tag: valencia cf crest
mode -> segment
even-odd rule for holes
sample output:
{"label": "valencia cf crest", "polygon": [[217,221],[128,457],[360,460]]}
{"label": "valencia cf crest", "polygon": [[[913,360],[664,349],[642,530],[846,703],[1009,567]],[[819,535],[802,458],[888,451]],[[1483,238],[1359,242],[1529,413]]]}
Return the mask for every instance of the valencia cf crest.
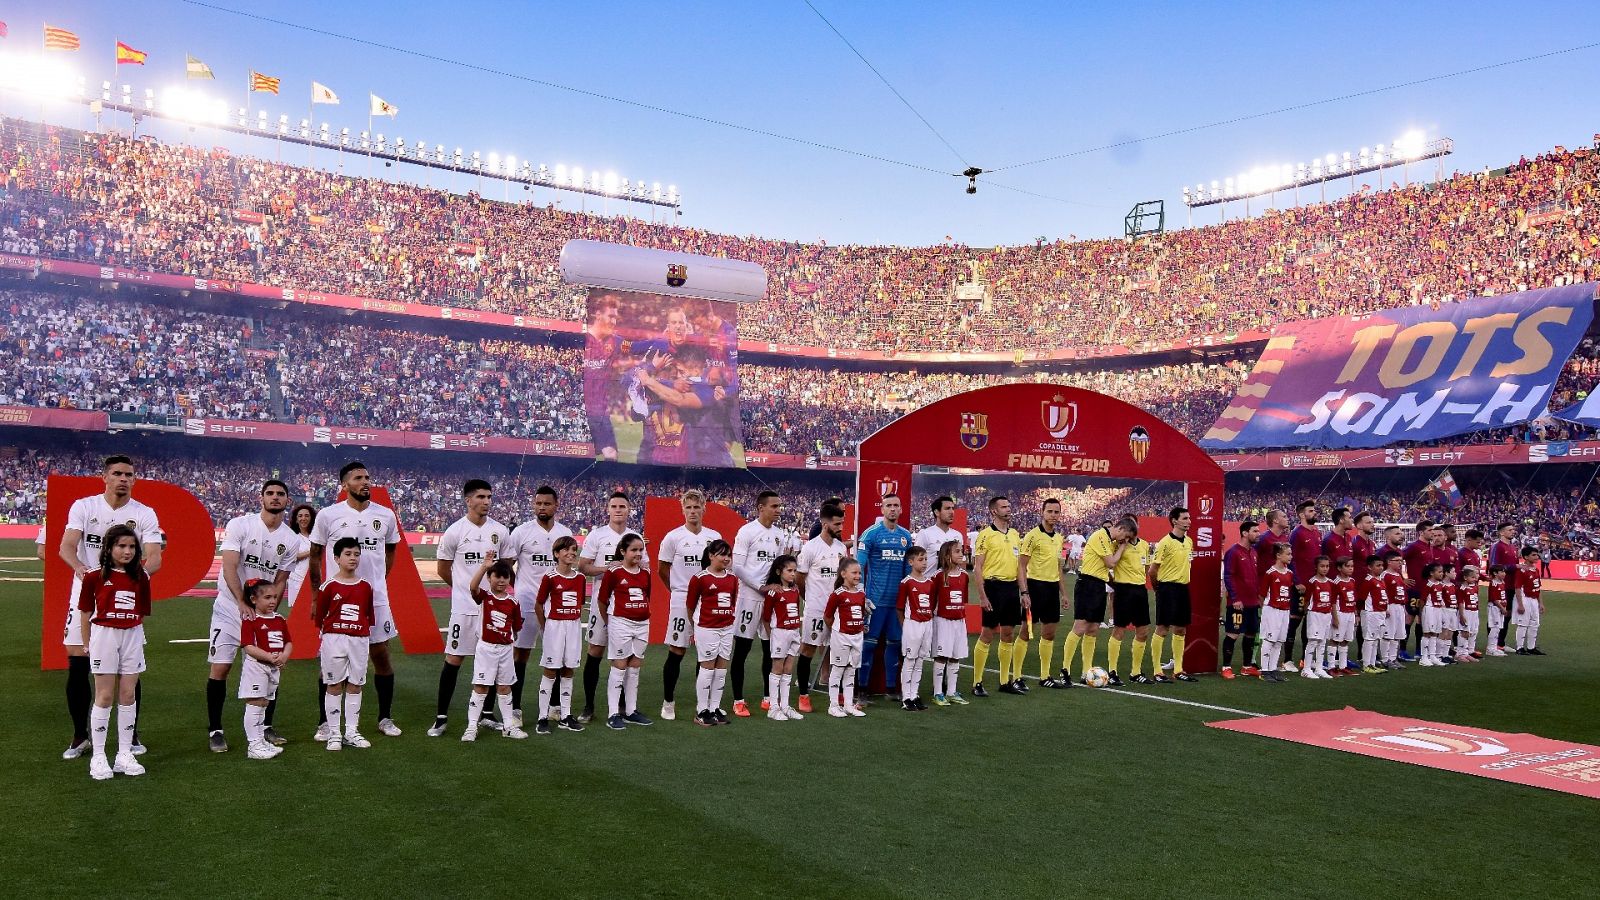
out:
{"label": "valencia cf crest", "polygon": [[1135,462],[1141,464],[1145,462],[1148,456],[1151,444],[1151,437],[1143,426],[1135,426],[1129,433],[1129,448]]}
{"label": "valencia cf crest", "polygon": [[989,438],[989,432],[987,424],[987,414],[975,413],[963,413],[961,417],[960,435],[963,446],[972,451],[979,451],[987,445]]}
{"label": "valencia cf crest", "polygon": [[877,491],[880,498],[898,494],[899,490],[898,480],[886,477],[878,480],[876,484]]}
{"label": "valencia cf crest", "polygon": [[669,286],[676,287],[681,287],[686,283],[687,277],[687,266],[682,264],[669,264],[667,268],[667,282]]}
{"label": "valencia cf crest", "polygon": [[1044,427],[1051,437],[1058,440],[1066,437],[1076,427],[1078,415],[1078,406],[1076,402],[1066,402],[1062,396],[1058,394],[1041,403],[1041,416]]}

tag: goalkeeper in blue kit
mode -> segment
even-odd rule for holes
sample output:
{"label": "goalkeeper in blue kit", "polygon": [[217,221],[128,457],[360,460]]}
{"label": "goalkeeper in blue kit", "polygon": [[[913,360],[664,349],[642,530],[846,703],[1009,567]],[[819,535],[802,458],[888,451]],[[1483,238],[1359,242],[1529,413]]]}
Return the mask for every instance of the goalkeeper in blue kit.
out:
{"label": "goalkeeper in blue kit", "polygon": [[881,643],[884,649],[885,685],[898,684],[901,649],[901,626],[895,611],[900,585],[907,572],[904,556],[913,543],[910,531],[898,524],[902,503],[895,494],[881,497],[880,506],[883,516],[861,535],[857,545],[857,558],[864,572],[862,586],[872,608],[865,637],[859,683],[864,690],[868,688],[876,654]]}

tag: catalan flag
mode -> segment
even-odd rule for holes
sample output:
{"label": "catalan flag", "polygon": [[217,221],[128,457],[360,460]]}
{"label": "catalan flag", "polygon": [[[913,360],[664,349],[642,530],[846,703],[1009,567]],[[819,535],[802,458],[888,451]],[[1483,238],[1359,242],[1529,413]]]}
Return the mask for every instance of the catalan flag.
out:
{"label": "catalan flag", "polygon": [[128,64],[144,65],[148,56],[147,52],[135,49],[123,42],[119,41],[116,44],[116,61],[117,65]]}
{"label": "catalan flag", "polygon": [[74,33],[65,29],[49,26],[47,23],[44,27],[44,49],[49,50],[75,51],[80,48],[80,41],[78,36]]}
{"label": "catalan flag", "polygon": [[252,70],[250,74],[250,92],[265,92],[277,95],[280,89],[281,78],[267,76]]}

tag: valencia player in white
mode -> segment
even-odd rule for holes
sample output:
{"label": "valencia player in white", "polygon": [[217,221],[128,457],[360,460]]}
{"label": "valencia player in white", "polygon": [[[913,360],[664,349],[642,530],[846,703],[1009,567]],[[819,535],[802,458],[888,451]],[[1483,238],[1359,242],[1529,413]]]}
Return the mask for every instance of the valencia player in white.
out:
{"label": "valencia player in white", "polygon": [[534,519],[520,524],[513,530],[499,556],[514,563],[516,572],[515,594],[524,619],[523,628],[518,632],[514,646],[514,670],[516,678],[512,691],[513,720],[517,727],[523,727],[522,699],[528,661],[541,638],[542,620],[536,613],[537,601],[542,581],[556,569],[555,543],[561,538],[573,536],[570,529],[556,520],[559,498],[555,489],[548,485],[541,485],[535,492],[533,502]]}
{"label": "valencia player in white", "polygon": [[[588,626],[586,630],[587,656],[584,665],[585,704],[577,722],[586,724],[593,719],[595,694],[598,684],[602,657],[607,653],[608,643],[607,621],[599,613],[600,580],[609,569],[621,564],[622,556],[618,549],[620,543],[627,535],[637,535],[642,541],[643,535],[627,526],[632,506],[625,492],[615,491],[607,501],[607,523],[592,530],[585,538],[579,560],[579,572],[586,577],[596,579],[591,597]],[[648,570],[649,561],[647,550],[640,564]]]}
{"label": "valencia player in white", "polygon": [[[735,716],[746,717],[751,715],[743,693],[747,657],[758,634],[765,605],[764,586],[773,562],[788,551],[789,536],[775,524],[783,506],[779,493],[770,490],[759,492],[756,502],[757,519],[740,528],[733,543],[733,570],[740,583],[734,635],[734,653],[731,666]],[[769,641],[762,640],[761,683],[766,685],[771,666]],[[769,707],[770,699],[764,697],[761,705],[764,710]]]}
{"label": "valencia player in white", "polygon": [[[208,745],[212,752],[223,753],[229,749],[222,726],[226,692],[226,680],[239,653],[243,622],[256,614],[245,602],[243,584],[258,580],[285,587],[298,556],[300,539],[284,520],[290,497],[286,483],[272,478],[261,485],[259,512],[235,517],[227,522],[220,548],[221,566],[208,634],[209,679],[207,683]],[[266,703],[263,738],[276,747],[286,742],[272,727],[275,697]]]}
{"label": "valencia player in white", "polygon": [[675,692],[684,655],[693,638],[693,624],[690,620],[686,602],[689,581],[701,570],[705,548],[713,541],[721,540],[721,534],[703,525],[706,502],[705,495],[696,488],[684,492],[680,498],[685,523],[664,536],[658,552],[658,576],[669,588],[669,613],[666,637],[668,651],[663,672],[664,700],[661,713],[662,719],[675,720]]}
{"label": "valencia player in white", "polygon": [[938,558],[939,553],[944,544],[950,541],[956,541],[966,550],[969,544],[966,534],[953,527],[956,509],[955,500],[946,494],[933,500],[930,506],[934,521],[931,525],[916,533],[913,538],[913,544],[924,549],[931,566]]}
{"label": "valencia player in white", "polygon": [[[492,486],[486,480],[470,479],[463,484],[462,494],[467,513],[449,526],[441,537],[436,556],[436,574],[451,590],[451,614],[446,637],[446,649],[438,687],[436,717],[426,734],[434,738],[445,734],[449,710],[464,658],[475,655],[482,631],[481,604],[474,596],[470,583],[487,561],[496,557],[509,539],[509,530],[489,515],[493,500]],[[500,725],[491,712],[485,712],[483,724],[492,729]],[[474,734],[480,723],[470,720],[465,727]]]}
{"label": "valencia player in white", "polygon": [[[73,737],[62,759],[78,759],[90,749],[89,721],[93,692],[90,679],[90,662],[84,643],[78,597],[84,574],[100,565],[103,536],[110,527],[121,524],[132,529],[140,542],[142,563],[146,573],[153,576],[160,567],[164,540],[155,511],[130,496],[136,476],[132,460],[124,455],[107,456],[103,464],[104,492],[74,501],[69,510],[67,524],[57,553],[73,571],[63,641],[68,657],[67,704],[73,727]],[[132,752],[137,756],[145,752],[135,730]],[[134,705],[142,705],[142,679]]]}
{"label": "valencia player in white", "polygon": [[[312,547],[311,564],[313,583],[322,585],[337,568],[331,547],[342,538],[349,537],[359,541],[360,556],[355,575],[370,584],[373,592],[373,620],[368,637],[370,658],[379,700],[379,732],[395,738],[402,733],[392,717],[395,677],[388,641],[396,636],[395,622],[389,605],[387,575],[393,564],[395,549],[401,539],[394,511],[371,500],[372,478],[364,463],[352,460],[340,468],[339,481],[347,499],[322,509],[317,515],[310,538]],[[324,722],[317,734],[317,741],[329,741],[329,733]]]}
{"label": "valencia player in white", "polygon": [[[842,506],[827,502],[820,509],[818,535],[803,544],[798,557],[797,570],[804,606],[801,634],[801,654],[797,662],[796,676],[799,687],[798,711],[802,713],[813,712],[809,694],[811,687],[811,662],[819,649],[829,645],[829,630],[825,612],[842,559],[851,553],[841,537],[844,517]],[[817,682],[825,684],[829,665],[828,657],[824,652]]]}

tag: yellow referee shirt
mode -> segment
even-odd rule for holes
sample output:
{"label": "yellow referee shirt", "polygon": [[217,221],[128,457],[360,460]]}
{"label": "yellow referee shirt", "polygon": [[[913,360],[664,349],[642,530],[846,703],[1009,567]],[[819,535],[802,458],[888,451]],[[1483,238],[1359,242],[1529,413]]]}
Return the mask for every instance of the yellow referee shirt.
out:
{"label": "yellow referee shirt", "polygon": [[1115,568],[1112,579],[1114,583],[1145,585],[1146,581],[1146,565],[1149,552],[1149,544],[1141,539],[1136,539],[1127,546]]}
{"label": "yellow referee shirt", "polygon": [[1186,536],[1180,542],[1170,532],[1155,545],[1153,562],[1156,566],[1156,581],[1187,585],[1190,581],[1190,565],[1193,548],[1193,540]]}
{"label": "yellow referee shirt", "polygon": [[1052,533],[1045,532],[1041,527],[1036,527],[1023,538],[1020,553],[1029,557],[1029,563],[1025,575],[1027,579],[1045,582],[1054,582],[1059,581],[1064,534],[1058,530]]}
{"label": "yellow referee shirt", "polygon": [[981,577],[986,580],[1016,581],[1018,574],[1018,557],[1021,547],[1021,537],[1014,527],[1001,532],[991,524],[980,531],[974,545],[974,554],[983,557],[983,566]]}
{"label": "yellow referee shirt", "polygon": [[1113,554],[1116,548],[1108,532],[1102,528],[1094,531],[1086,544],[1080,567],[1080,573],[1107,582],[1112,580],[1104,558]]}

